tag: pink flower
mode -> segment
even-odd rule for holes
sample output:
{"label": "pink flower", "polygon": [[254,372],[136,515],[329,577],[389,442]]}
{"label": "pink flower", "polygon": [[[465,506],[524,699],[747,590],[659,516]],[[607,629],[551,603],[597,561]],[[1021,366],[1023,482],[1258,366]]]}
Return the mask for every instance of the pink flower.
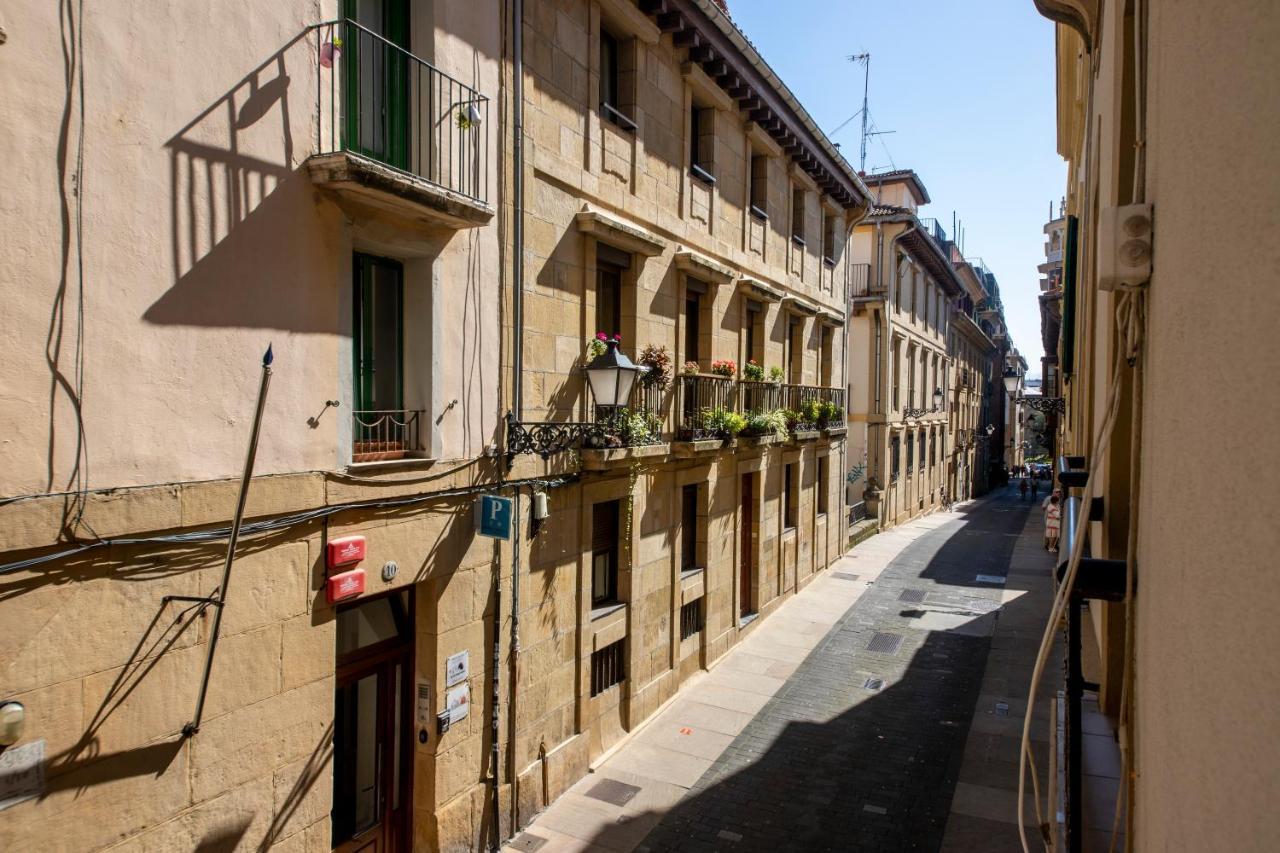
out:
{"label": "pink flower", "polygon": [[609,338],[605,333],[601,331],[596,333],[596,339],[600,341],[605,341]]}

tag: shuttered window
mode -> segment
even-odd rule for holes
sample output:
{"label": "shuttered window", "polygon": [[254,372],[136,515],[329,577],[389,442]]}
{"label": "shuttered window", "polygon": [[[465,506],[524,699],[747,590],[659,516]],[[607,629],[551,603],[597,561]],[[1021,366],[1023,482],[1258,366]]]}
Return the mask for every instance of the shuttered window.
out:
{"label": "shuttered window", "polygon": [[593,606],[617,601],[618,585],[618,523],[620,502],[615,500],[593,505],[592,520],[592,581],[591,598]]}

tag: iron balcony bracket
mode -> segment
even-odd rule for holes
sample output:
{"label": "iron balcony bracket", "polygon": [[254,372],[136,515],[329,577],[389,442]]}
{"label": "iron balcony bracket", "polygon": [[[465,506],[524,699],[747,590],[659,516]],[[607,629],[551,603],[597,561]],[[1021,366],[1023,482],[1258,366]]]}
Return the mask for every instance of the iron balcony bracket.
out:
{"label": "iron balcony bracket", "polygon": [[601,448],[606,446],[609,423],[575,422],[553,423],[516,421],[509,411],[507,418],[506,453],[509,467],[516,455],[527,453],[537,454],[545,460],[555,454],[577,447]]}
{"label": "iron balcony bracket", "polygon": [[1021,396],[1014,399],[1017,405],[1024,405],[1034,410],[1045,414],[1052,413],[1065,414],[1066,408],[1065,398],[1059,397]]}

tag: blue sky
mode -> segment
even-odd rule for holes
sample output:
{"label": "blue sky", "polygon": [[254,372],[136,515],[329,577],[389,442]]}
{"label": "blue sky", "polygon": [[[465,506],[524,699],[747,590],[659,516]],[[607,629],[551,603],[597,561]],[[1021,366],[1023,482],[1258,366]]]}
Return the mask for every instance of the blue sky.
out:
{"label": "blue sky", "polygon": [[[1062,197],[1066,167],[1055,151],[1054,26],[1036,12],[1031,0],[876,0],[729,0],[730,14],[824,130],[829,132],[861,109],[863,69],[845,58],[852,53],[871,52],[870,115],[878,129],[896,131],[868,141],[867,169],[915,168],[933,200],[920,215],[936,217],[951,234],[953,212],[963,222],[965,256],[982,258],[997,276],[1013,341],[1027,358],[1031,374],[1039,374],[1040,347],[1037,266],[1043,259],[1043,231],[1051,201]],[[860,119],[831,136],[855,168],[859,157]]]}

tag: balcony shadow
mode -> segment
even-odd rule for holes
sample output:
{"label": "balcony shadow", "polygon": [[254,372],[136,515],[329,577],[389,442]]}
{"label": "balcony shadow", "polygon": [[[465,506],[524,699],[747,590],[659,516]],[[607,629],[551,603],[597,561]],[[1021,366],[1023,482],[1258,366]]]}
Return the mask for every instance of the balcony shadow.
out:
{"label": "balcony shadow", "polygon": [[[1035,616],[1044,605],[1025,594],[1001,606],[986,598],[996,616],[984,620],[981,613],[950,630],[919,631],[908,608],[932,609],[932,604],[910,605],[899,601],[897,588],[872,586],[819,644],[804,663],[670,810],[621,807],[617,818],[587,839],[595,849],[665,851],[783,850],[842,851],[937,850],[942,846],[966,749],[1008,757],[1008,763],[986,760],[983,784],[1000,792],[989,819],[977,820],[993,837],[978,849],[1003,850],[1018,846],[1013,816],[1000,811],[1005,800],[1015,803],[1018,718],[1009,716],[1007,727],[988,711],[974,739],[969,736],[980,714],[976,705],[992,649],[992,631],[996,618]],[[902,557],[927,561],[923,576],[951,586],[969,586],[977,545],[963,531],[999,538],[993,545],[1007,564],[1024,512],[950,521],[958,528],[939,549],[910,545]],[[901,633],[912,652],[904,664],[866,650],[875,632]],[[1038,763],[1045,768],[1044,726],[1036,722]],[[608,779],[608,763],[597,772]],[[884,679],[879,688],[867,681]]]}
{"label": "balcony shadow", "polygon": [[276,329],[304,332],[333,332],[337,327],[337,300],[316,298],[316,294],[329,292],[332,282],[319,289],[299,274],[299,258],[331,254],[324,244],[321,216],[313,198],[309,176],[296,162],[294,134],[299,117],[291,112],[291,96],[311,109],[316,83],[311,63],[316,47],[303,29],[168,140],[170,199],[170,263],[174,285],[145,311],[142,318],[153,324]]}

